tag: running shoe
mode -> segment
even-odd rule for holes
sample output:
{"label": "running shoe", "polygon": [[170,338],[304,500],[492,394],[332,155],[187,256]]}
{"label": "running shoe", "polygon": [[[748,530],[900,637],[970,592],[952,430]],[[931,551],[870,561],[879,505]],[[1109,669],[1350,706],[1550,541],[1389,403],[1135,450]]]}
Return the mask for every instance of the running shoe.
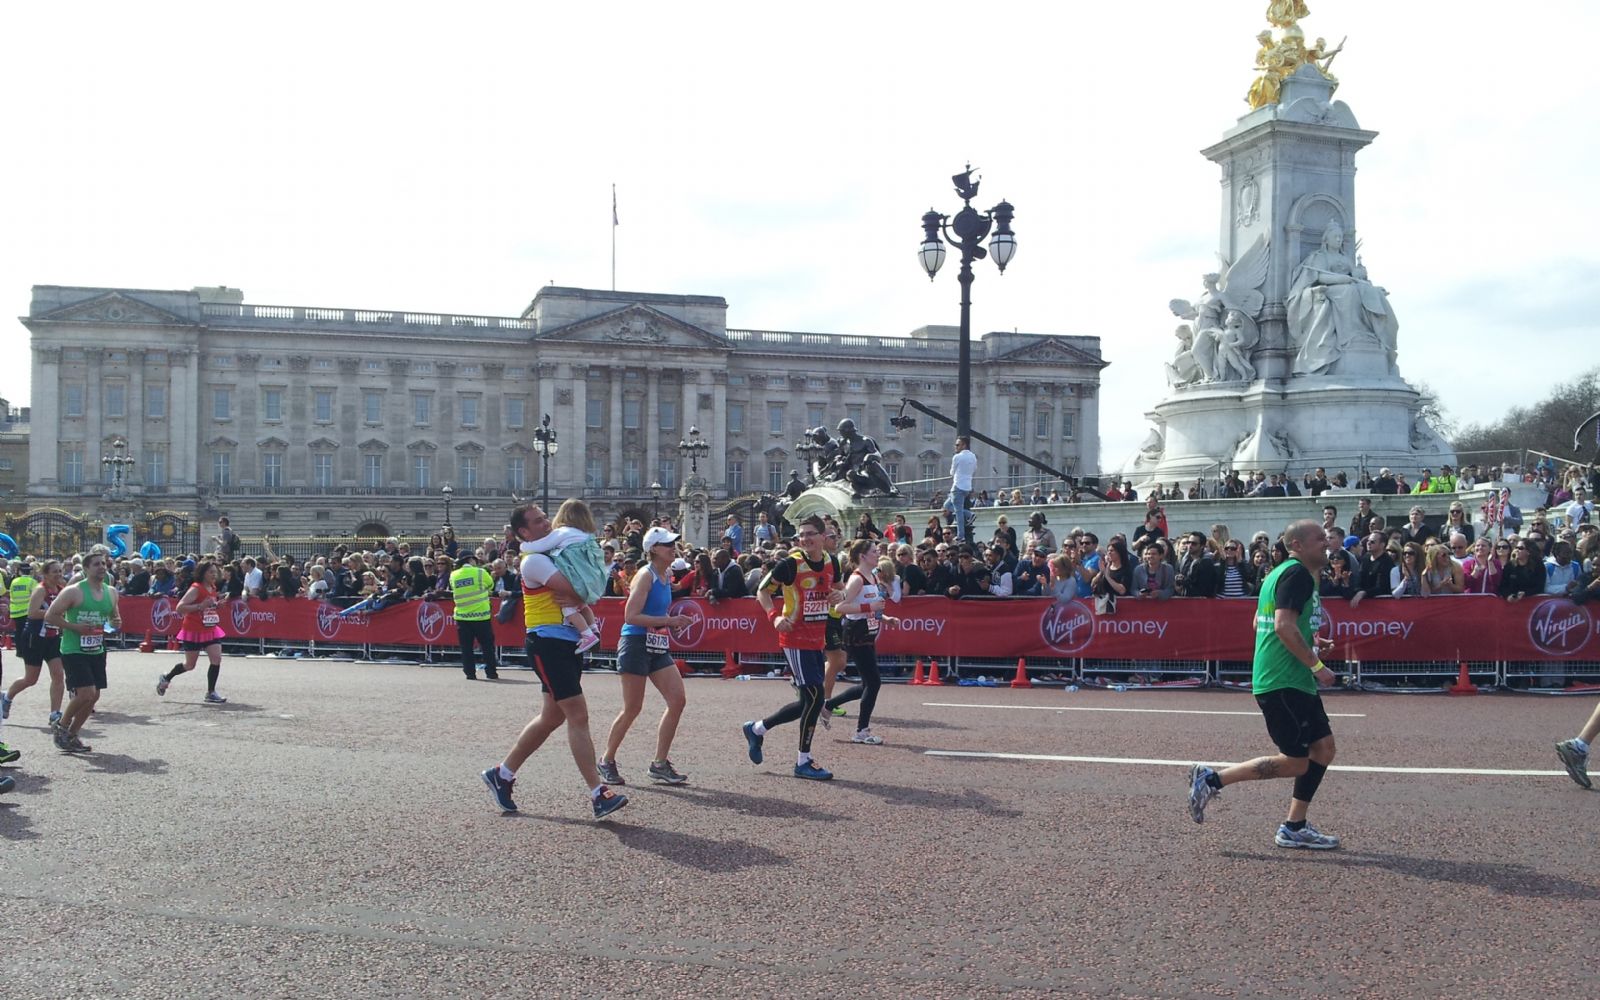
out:
{"label": "running shoe", "polygon": [[882,738],[874,734],[868,729],[862,729],[856,731],[851,740],[852,743],[871,745],[880,745],[885,742]]}
{"label": "running shoe", "polygon": [[803,764],[797,764],[794,769],[794,776],[803,779],[821,781],[831,780],[834,776],[831,772],[819,766],[813,761],[809,761]]}
{"label": "running shoe", "polygon": [[0,719],[8,719],[12,705],[12,698],[4,692],[0,692]]}
{"label": "running shoe", "polygon": [[832,709],[832,715],[836,717],[843,717],[847,716],[847,709],[842,706],[839,706]]}
{"label": "running shoe", "polygon": [[629,800],[626,795],[612,791],[609,787],[602,786],[599,795],[593,797],[593,811],[595,820],[605,819],[613,813],[626,806]]}
{"label": "running shoe", "polygon": [[1337,836],[1322,834],[1308,823],[1299,830],[1292,830],[1286,825],[1280,825],[1273,840],[1278,847],[1320,850],[1329,850],[1338,848],[1341,844]]}
{"label": "running shoe", "polygon": [[608,761],[598,758],[596,765],[602,782],[608,785],[625,786],[626,782],[619,772],[615,761]]}
{"label": "running shoe", "polygon": [[58,710],[50,712],[49,717],[49,725],[52,730],[56,727],[62,717],[62,713]]}
{"label": "running shoe", "polygon": [[20,758],[20,751],[13,749],[3,742],[0,742],[0,764],[12,763]]}
{"label": "running shoe", "polygon": [[576,653],[581,655],[598,645],[600,641],[600,637],[598,633],[593,631],[587,631],[580,633],[580,637],[576,647]]}
{"label": "running shoe", "polygon": [[1554,744],[1557,754],[1572,779],[1583,788],[1589,789],[1593,787],[1587,771],[1588,753],[1579,750],[1575,740],[1568,740]]}
{"label": "running shoe", "polygon": [[10,793],[15,787],[15,780],[9,776],[0,776],[0,794]]}
{"label": "running shoe", "polygon": [[1196,764],[1191,767],[1189,774],[1190,789],[1188,799],[1190,815],[1195,823],[1202,823],[1204,819],[1204,812],[1209,801],[1220,794],[1220,789],[1213,788],[1206,779],[1215,772],[1210,768],[1200,764]]}
{"label": "running shoe", "polygon": [[481,772],[481,779],[487,787],[493,800],[502,813],[513,813],[519,810],[512,797],[515,779],[504,779],[500,777],[499,766],[495,765]]}
{"label": "running shoe", "polygon": [[679,785],[688,783],[687,776],[677,771],[668,759],[650,763],[648,771],[649,775],[656,783],[671,785]]}
{"label": "running shoe", "polygon": [[72,735],[67,738],[67,748],[69,752],[78,753],[85,753],[92,752],[92,747],[84,742],[77,735]]}
{"label": "running shoe", "polygon": [[158,696],[164,696],[168,689],[170,682],[166,675],[162,674],[158,674],[158,678],[156,688],[156,692]]}
{"label": "running shoe", "polygon": [[204,702],[211,704],[225,704],[228,700],[214,691],[208,691],[204,698]]}
{"label": "running shoe", "polygon": [[825,731],[831,730],[831,713],[825,710],[820,712],[818,720]]}
{"label": "running shoe", "polygon": [[66,752],[71,752],[71,748],[70,737],[66,730],[58,726],[55,730],[53,737],[53,742],[57,749]]}
{"label": "running shoe", "polygon": [[753,764],[762,764],[764,757],[762,749],[764,737],[755,733],[754,728],[754,722],[746,722],[742,728],[746,739],[749,758]]}

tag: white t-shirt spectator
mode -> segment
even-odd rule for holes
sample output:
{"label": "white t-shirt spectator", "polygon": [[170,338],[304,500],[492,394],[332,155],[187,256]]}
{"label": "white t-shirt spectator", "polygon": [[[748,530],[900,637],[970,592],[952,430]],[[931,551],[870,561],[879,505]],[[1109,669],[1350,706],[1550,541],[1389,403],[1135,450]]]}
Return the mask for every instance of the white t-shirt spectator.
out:
{"label": "white t-shirt spectator", "polygon": [[307,589],[307,598],[313,600],[319,600],[325,597],[329,590],[329,585],[325,579],[318,578]]}
{"label": "white t-shirt spectator", "polygon": [[1565,508],[1565,522],[1567,526],[1574,527],[1581,523],[1593,523],[1595,514],[1593,503],[1586,500],[1575,500]]}
{"label": "white t-shirt spectator", "polygon": [[263,573],[259,566],[248,571],[245,577],[245,589],[247,593],[256,594],[260,592],[263,581]]}
{"label": "white t-shirt spectator", "polygon": [[973,479],[977,466],[977,458],[970,448],[955,453],[952,458],[950,469],[954,489],[970,492],[972,488]]}

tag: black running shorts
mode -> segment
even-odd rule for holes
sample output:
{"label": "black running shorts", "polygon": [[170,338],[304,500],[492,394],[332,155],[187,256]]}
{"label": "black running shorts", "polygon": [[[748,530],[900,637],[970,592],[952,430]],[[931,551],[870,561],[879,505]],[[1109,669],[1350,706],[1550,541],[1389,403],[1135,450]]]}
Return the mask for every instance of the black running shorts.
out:
{"label": "black running shorts", "polygon": [[106,667],[107,660],[104,654],[88,655],[79,653],[62,655],[66,687],[74,689],[92,686],[102,690],[108,687]]}
{"label": "black running shorts", "polygon": [[1290,757],[1303,758],[1308,756],[1310,746],[1317,741],[1332,734],[1331,726],[1320,697],[1287,687],[1258,695],[1256,699],[1262,711],[1270,737],[1283,754]]}
{"label": "black running shorts", "polygon": [[824,651],[846,650],[843,619],[830,616],[826,619],[824,637]]}
{"label": "black running shorts", "polygon": [[544,691],[549,694],[558,702],[582,695],[581,683],[582,661],[576,652],[576,642],[567,640],[542,636],[529,632],[526,636],[525,650],[528,661],[539,674]]}

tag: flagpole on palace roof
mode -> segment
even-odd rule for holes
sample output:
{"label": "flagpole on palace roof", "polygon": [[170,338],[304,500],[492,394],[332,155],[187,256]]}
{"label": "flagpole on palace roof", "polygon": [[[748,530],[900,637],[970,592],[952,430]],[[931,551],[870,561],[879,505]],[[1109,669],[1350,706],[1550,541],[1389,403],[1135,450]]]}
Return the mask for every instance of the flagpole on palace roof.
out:
{"label": "flagpole on palace roof", "polygon": [[613,183],[613,216],[611,282],[611,290],[616,291],[616,230],[619,223],[617,211],[616,186]]}

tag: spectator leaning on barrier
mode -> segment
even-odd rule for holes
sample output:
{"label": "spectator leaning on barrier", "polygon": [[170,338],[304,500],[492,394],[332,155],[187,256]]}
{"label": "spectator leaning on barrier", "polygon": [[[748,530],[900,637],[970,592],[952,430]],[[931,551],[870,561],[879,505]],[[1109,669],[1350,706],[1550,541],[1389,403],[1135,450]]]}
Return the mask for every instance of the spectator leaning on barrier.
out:
{"label": "spectator leaning on barrier", "polygon": [[1527,596],[1544,594],[1546,572],[1537,544],[1522,538],[1514,543],[1510,562],[1503,571],[1498,590],[1499,594],[1513,604]]}
{"label": "spectator leaning on barrier", "polygon": [[1427,525],[1424,520],[1425,514],[1422,506],[1413,506],[1409,512],[1408,523],[1401,528],[1403,542],[1423,544],[1438,536],[1432,527]]}
{"label": "spectator leaning on barrier", "polygon": [[1218,566],[1211,556],[1204,533],[1195,530],[1179,538],[1180,554],[1174,570],[1174,582],[1177,596],[1205,598],[1217,596],[1220,584]]}
{"label": "spectator leaning on barrier", "polygon": [[1166,542],[1159,540],[1147,541],[1141,552],[1141,560],[1134,570],[1133,579],[1133,589],[1136,596],[1141,598],[1170,599],[1175,593],[1175,575],[1172,565],[1166,561]]}
{"label": "spectator leaning on barrier", "polygon": [[1462,593],[1464,589],[1464,574],[1461,568],[1452,557],[1449,549],[1442,544],[1432,543],[1425,548],[1424,562],[1426,567],[1422,579],[1422,587],[1424,596],[1452,595]]}
{"label": "spectator leaning on barrier", "polygon": [[1545,564],[1545,586],[1543,592],[1548,595],[1563,596],[1571,596],[1581,588],[1580,565],[1574,561],[1574,549],[1572,544],[1566,541],[1557,541],[1552,547],[1552,554]]}
{"label": "spectator leaning on barrier", "polygon": [[1014,594],[1014,573],[1007,559],[1007,551],[999,541],[986,551],[986,566],[988,573],[988,582],[985,593],[993,597],[1008,597]]}
{"label": "spectator leaning on barrier", "polygon": [[1049,581],[1048,553],[1034,547],[1027,558],[1019,562],[1013,573],[1013,595],[1020,597],[1033,597],[1042,596]]}
{"label": "spectator leaning on barrier", "polygon": [[1510,543],[1505,541],[1495,542],[1485,536],[1474,541],[1472,554],[1465,559],[1462,565],[1465,585],[1464,592],[1474,594],[1496,594],[1506,556],[1510,553]]}

